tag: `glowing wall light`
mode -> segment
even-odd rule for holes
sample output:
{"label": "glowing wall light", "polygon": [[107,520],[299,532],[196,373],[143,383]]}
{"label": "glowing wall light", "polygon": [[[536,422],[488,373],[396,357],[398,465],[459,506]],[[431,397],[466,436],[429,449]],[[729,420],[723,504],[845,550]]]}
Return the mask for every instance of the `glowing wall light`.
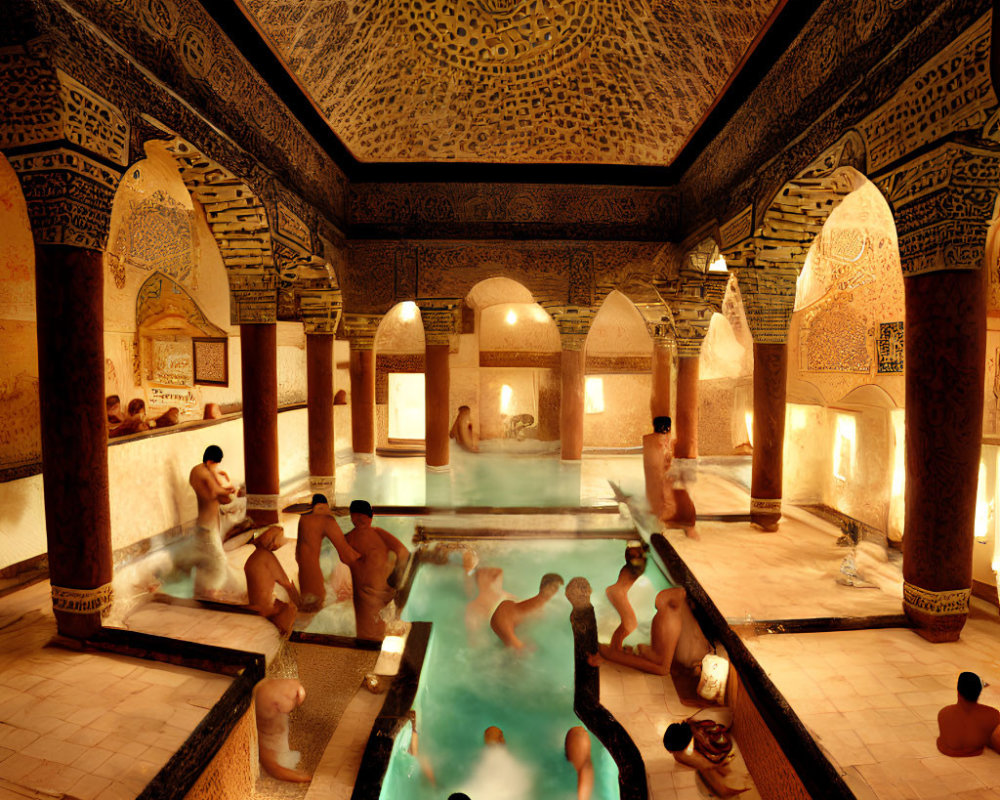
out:
{"label": "glowing wall light", "polygon": [[718,258],[709,265],[709,272],[727,272],[727,266],[724,259],[720,254],[720,257]]}
{"label": "glowing wall light", "polygon": [[746,411],[744,419],[748,440],[752,448],[754,443],[753,440],[753,411]]}
{"label": "glowing wall light", "polygon": [[605,409],[603,386],[603,379],[598,377],[587,377],[585,381],[585,413],[589,414],[602,413]]}
{"label": "glowing wall light", "polygon": [[849,480],[852,476],[855,451],[856,429],[855,419],[851,416],[839,414],[836,417],[836,430],[833,454],[833,473],[836,478],[843,481]]}
{"label": "glowing wall light", "polygon": [[518,318],[516,313],[513,309],[509,309],[505,317],[505,320],[508,325],[514,325],[517,321]]}
{"label": "glowing wall light", "polygon": [[417,306],[415,302],[411,301],[406,301],[401,304],[400,311],[400,317],[402,321],[407,322],[414,320],[417,313]]}
{"label": "glowing wall light", "polygon": [[501,414],[508,414],[510,411],[513,393],[512,387],[506,384],[501,385],[500,408]]}
{"label": "glowing wall light", "polygon": [[987,475],[985,462],[981,461],[978,476],[977,496],[974,529],[974,535],[976,540],[983,543],[987,542],[988,527],[990,512],[986,494],[986,485]]}
{"label": "glowing wall light", "polygon": [[808,419],[806,409],[798,406],[793,406],[790,408],[789,421],[789,426],[792,431],[804,430],[807,426]]}

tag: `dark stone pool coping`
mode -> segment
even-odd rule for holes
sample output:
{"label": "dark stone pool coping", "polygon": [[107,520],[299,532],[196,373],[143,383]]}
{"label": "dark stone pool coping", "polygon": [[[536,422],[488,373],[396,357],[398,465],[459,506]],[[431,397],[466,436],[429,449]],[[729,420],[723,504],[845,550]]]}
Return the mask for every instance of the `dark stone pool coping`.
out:
{"label": "dark stone pool coping", "polygon": [[429,640],[432,625],[428,622],[413,622],[402,655],[399,669],[387,693],[381,710],[373,725],[363,756],[352,794],[352,800],[378,800],[393,748],[395,737],[407,722],[408,712],[412,707],[418,687]]}
{"label": "dark stone pool coping", "polygon": [[809,732],[722,614],[674,548],[662,534],[656,533],[651,536],[651,544],[667,569],[668,577],[674,585],[683,586],[694,605],[693,612],[707,637],[723,644],[743,686],[770,732],[809,794],[813,797],[835,800],[854,800],[854,796],[834,766],[823,754]]}
{"label": "dark stone pool coping", "polygon": [[[516,506],[506,507],[484,506],[454,506],[400,505],[373,505],[374,516],[393,516],[468,515],[476,514],[483,515],[564,515],[577,516],[591,514],[619,514],[618,504],[604,504],[590,507],[572,506]],[[349,516],[349,506],[336,506],[332,509],[335,516]],[[287,512],[292,506],[282,510]]]}
{"label": "dark stone pool coping", "polygon": [[262,654],[184,641],[137,632],[112,628],[105,628],[83,643],[67,643],[67,646],[78,647],[232,676],[232,683],[185,741],[138,796],[138,800],[179,800],[187,794],[218,752],[238,722],[250,707],[254,687],[265,675],[265,658]]}

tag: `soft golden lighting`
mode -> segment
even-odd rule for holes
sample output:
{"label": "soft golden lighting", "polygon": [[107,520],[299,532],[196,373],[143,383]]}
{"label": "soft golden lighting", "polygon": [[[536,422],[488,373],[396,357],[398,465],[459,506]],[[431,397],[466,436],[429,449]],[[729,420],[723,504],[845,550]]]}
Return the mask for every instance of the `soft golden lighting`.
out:
{"label": "soft golden lighting", "polygon": [[417,313],[417,306],[415,302],[411,301],[406,301],[401,304],[400,311],[400,317],[402,321],[407,322],[414,320]]}
{"label": "soft golden lighting", "polygon": [[974,535],[977,541],[985,543],[987,540],[989,517],[989,507],[986,495],[986,485],[987,475],[985,463],[981,461],[978,476],[977,496],[974,529]]}
{"label": "soft golden lighting", "polygon": [[753,412],[748,410],[745,414],[745,425],[749,444],[753,447]]}
{"label": "soft golden lighting", "polygon": [[855,451],[856,427],[855,419],[851,416],[840,414],[836,414],[836,436],[833,451],[833,473],[836,478],[843,481],[849,480],[852,476]]}
{"label": "soft golden lighting", "polygon": [[804,430],[807,426],[808,419],[806,409],[798,406],[791,406],[789,416],[789,426],[792,431]]}
{"label": "soft golden lighting", "polygon": [[513,309],[509,309],[505,317],[505,320],[508,325],[514,325],[517,321],[518,318],[516,313]]}
{"label": "soft golden lighting", "polygon": [[585,381],[585,413],[591,414],[602,413],[605,409],[603,387],[603,379],[598,377],[587,377]]}
{"label": "soft golden lighting", "polygon": [[727,265],[723,257],[721,255],[709,265],[709,272],[727,272]]}
{"label": "soft golden lighting", "polygon": [[500,410],[502,414],[508,414],[510,411],[513,393],[512,387],[504,383],[501,387]]}

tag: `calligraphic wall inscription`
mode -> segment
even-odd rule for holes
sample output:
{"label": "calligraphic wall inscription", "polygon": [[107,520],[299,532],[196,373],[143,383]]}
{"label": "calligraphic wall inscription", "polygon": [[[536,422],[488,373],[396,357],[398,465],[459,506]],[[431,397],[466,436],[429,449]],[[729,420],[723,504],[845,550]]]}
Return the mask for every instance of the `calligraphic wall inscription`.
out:
{"label": "calligraphic wall inscription", "polygon": [[902,374],[904,370],[904,321],[895,321],[893,322],[884,322],[879,324],[877,343],[878,365],[878,372],[882,374]]}

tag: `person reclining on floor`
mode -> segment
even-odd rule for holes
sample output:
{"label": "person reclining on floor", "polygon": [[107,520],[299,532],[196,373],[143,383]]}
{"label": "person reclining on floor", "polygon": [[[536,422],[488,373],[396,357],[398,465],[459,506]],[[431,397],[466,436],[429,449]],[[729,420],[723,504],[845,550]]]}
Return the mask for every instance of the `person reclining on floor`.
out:
{"label": "person reclining on floor", "polygon": [[524,643],[516,636],[515,629],[527,616],[541,611],[544,606],[558,591],[564,581],[558,574],[548,573],[541,578],[538,594],[523,601],[504,600],[497,607],[490,620],[491,628],[506,646],[519,650],[525,647]]}
{"label": "person reclining on floor", "polygon": [[990,706],[980,704],[978,700],[984,684],[977,674],[968,671],[960,673],[957,683],[958,703],[943,708],[938,714],[939,736],[936,743],[939,751],[945,755],[953,757],[979,756],[987,746],[1000,752],[1000,711]]}
{"label": "person reclining on floor", "polygon": [[302,600],[301,611],[308,612],[318,611],[323,605],[326,595],[326,587],[320,564],[320,552],[324,537],[330,540],[336,550],[341,562],[349,567],[360,558],[360,554],[349,545],[339,525],[333,515],[326,496],[321,493],[312,496],[311,511],[301,515],[298,525],[295,554],[299,572],[299,583]]}
{"label": "person reclining on floor", "polygon": [[[273,525],[253,541],[255,549],[244,565],[249,602],[248,607],[273,622],[283,636],[289,635],[297,613],[297,607],[301,602],[299,593],[273,552],[286,543],[281,526]],[[287,591],[289,598],[288,604],[274,597],[274,587],[276,583],[280,585]]]}
{"label": "person reclining on floor", "polygon": [[395,582],[402,574],[410,556],[409,550],[398,539],[388,532],[372,525],[373,513],[371,505],[365,500],[353,500],[350,506],[350,516],[355,527],[346,535],[346,542],[361,556],[350,567],[352,579],[357,638],[379,640],[385,636],[385,621],[382,617],[382,611],[395,596]]}
{"label": "person reclining on floor", "polygon": [[663,735],[663,744],[666,750],[672,754],[677,762],[696,770],[712,792],[721,797],[730,797],[748,791],[749,787],[737,789],[727,785],[724,779],[729,774],[728,757],[718,760],[708,758],[697,745],[692,725],[687,722],[670,724]]}
{"label": "person reclining on floor", "polygon": [[657,675],[669,675],[673,663],[686,668],[699,668],[702,659],[711,649],[686,603],[686,591],[681,586],[660,591],[655,598],[656,613],[651,623],[651,641],[649,645],[640,644],[635,651],[628,647],[618,650],[603,644],[599,647],[601,657],[607,660]]}

